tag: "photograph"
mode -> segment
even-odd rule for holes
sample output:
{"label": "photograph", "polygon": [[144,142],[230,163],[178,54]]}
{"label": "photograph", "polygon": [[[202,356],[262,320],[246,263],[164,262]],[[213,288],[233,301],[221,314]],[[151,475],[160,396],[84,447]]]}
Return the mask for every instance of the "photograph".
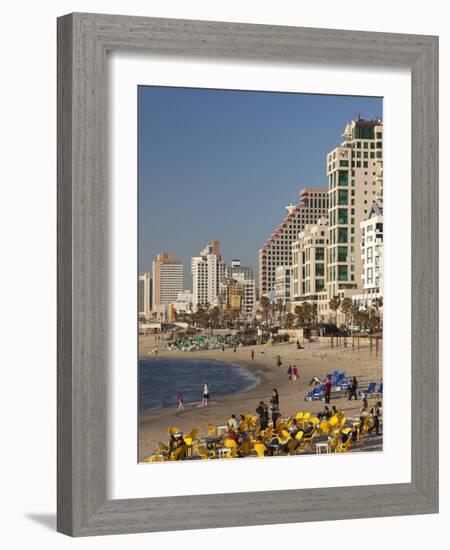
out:
{"label": "photograph", "polygon": [[138,86],[138,368],[139,462],[152,462],[383,451],[383,98],[294,93]]}

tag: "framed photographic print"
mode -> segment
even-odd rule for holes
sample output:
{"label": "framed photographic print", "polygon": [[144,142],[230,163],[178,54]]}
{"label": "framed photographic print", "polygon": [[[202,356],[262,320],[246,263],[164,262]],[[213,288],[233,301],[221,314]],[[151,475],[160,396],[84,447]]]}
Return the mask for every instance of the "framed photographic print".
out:
{"label": "framed photographic print", "polygon": [[437,283],[438,42],[437,37],[71,13],[58,20],[58,311],[58,530],[72,536],[310,521],[438,512]]}

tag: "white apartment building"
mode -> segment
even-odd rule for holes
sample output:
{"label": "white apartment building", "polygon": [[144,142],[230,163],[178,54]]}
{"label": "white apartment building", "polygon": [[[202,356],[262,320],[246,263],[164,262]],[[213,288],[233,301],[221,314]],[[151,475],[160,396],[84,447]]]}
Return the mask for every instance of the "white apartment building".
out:
{"label": "white apartment building", "polygon": [[164,252],[158,254],[156,260],[152,262],[152,310],[160,312],[167,306],[176,300],[178,295],[183,289],[183,264],[173,258],[170,253]]}
{"label": "white apartment building", "polygon": [[138,315],[141,316],[148,317],[150,313],[151,309],[151,278],[150,273],[147,272],[139,276],[138,283]]}
{"label": "white apartment building", "polygon": [[214,240],[201,251],[200,255],[191,259],[191,270],[193,281],[193,306],[195,311],[198,305],[203,305],[207,303],[211,306],[217,305],[217,300],[219,292],[219,286],[225,274],[225,265],[221,258],[220,249],[220,241]]}
{"label": "white apartment building", "polygon": [[327,169],[329,193],[329,244],[327,286],[328,300],[337,295],[341,298],[350,297],[358,293],[361,288],[361,278],[363,274],[361,255],[361,237],[360,224],[367,216],[373,201],[382,198],[383,178],[383,123],[380,119],[367,120],[358,118],[346,124],[341,145],[330,152],[327,156]]}
{"label": "white apartment building", "polygon": [[361,232],[361,249],[362,271],[361,279],[362,281],[362,293],[357,295],[353,298],[354,303],[361,307],[370,307],[374,299],[382,298],[383,294],[383,208],[374,201],[369,211],[367,218],[360,224]]}
{"label": "white apartment building", "polygon": [[231,263],[231,267],[226,267],[225,272],[225,276],[232,279],[236,275],[242,274],[245,279],[254,279],[253,269],[249,267],[245,267],[241,265],[241,261],[238,259],[233,259]]}
{"label": "white apartment building", "polygon": [[174,310],[178,313],[193,313],[193,293],[189,290],[184,290],[178,294],[176,301],[172,303]]}
{"label": "white apartment building", "polygon": [[259,251],[259,296],[266,295],[275,290],[275,271],[278,266],[292,266],[292,243],[297,237],[299,232],[303,230],[306,224],[316,223],[318,219],[328,216],[328,191],[324,188],[306,188],[301,190],[299,204],[286,207],[288,214],[272,234]]}
{"label": "white apartment building", "polygon": [[276,301],[281,300],[285,304],[291,300],[291,286],[292,268],[289,266],[277,266],[275,272],[275,297]]}

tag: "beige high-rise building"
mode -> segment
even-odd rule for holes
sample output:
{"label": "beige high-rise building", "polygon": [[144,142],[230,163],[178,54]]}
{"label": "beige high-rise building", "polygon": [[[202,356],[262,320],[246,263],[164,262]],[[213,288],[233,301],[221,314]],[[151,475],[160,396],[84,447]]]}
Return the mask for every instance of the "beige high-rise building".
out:
{"label": "beige high-rise building", "polygon": [[328,191],[324,188],[306,188],[301,190],[299,204],[286,206],[288,214],[274,231],[270,237],[259,251],[259,296],[266,295],[270,292],[275,290],[276,270],[277,266],[292,266],[292,243],[297,237],[299,232],[303,230],[306,224],[313,224],[320,218],[326,217],[328,213]]}
{"label": "beige high-rise building", "polygon": [[335,296],[344,297],[351,297],[361,289],[362,266],[361,253],[361,235],[360,224],[367,216],[373,201],[382,198],[383,178],[382,170],[383,164],[383,128],[382,121],[378,119],[368,120],[358,118],[345,125],[342,144],[327,155],[327,170],[329,189],[329,245],[327,287],[328,300]]}
{"label": "beige high-rise building", "polygon": [[182,262],[175,260],[171,254],[166,252],[158,253],[156,260],[152,262],[152,309],[161,312],[163,306],[167,306],[177,300],[178,295],[183,289],[183,266]]}
{"label": "beige high-rise building", "polygon": [[152,294],[151,282],[152,284],[150,273],[147,272],[139,276],[138,285],[138,314],[145,317],[149,316],[151,309],[152,297],[151,292]]}
{"label": "beige high-rise building", "polygon": [[304,301],[315,303],[317,307],[319,320],[326,320],[328,307],[326,287],[327,275],[329,234],[328,218],[320,218],[316,224],[306,225],[303,231],[299,233],[298,238],[292,245],[292,269],[291,296],[292,308]]}

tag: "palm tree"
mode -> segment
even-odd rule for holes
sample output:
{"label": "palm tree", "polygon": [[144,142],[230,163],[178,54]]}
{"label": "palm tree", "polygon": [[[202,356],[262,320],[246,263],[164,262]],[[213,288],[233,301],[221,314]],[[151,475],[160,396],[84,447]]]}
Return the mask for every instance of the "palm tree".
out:
{"label": "palm tree", "polygon": [[312,319],[313,329],[314,327],[317,331],[318,325],[318,310],[317,303],[313,303],[311,309]]}
{"label": "palm tree", "polygon": [[330,302],[329,306],[332,311],[334,311],[334,323],[337,324],[337,312],[341,304],[341,301],[339,297],[338,296],[334,296],[330,301]]}
{"label": "palm tree", "polygon": [[301,327],[303,327],[305,325],[305,321],[304,308],[301,306],[304,304],[295,306],[294,311],[295,315],[297,318],[297,324]]}
{"label": "palm tree", "polygon": [[347,297],[342,300],[341,305],[341,310],[344,315],[344,322],[347,327],[348,324],[348,317],[350,313],[352,306],[352,301],[351,299]]}
{"label": "palm tree", "polygon": [[218,306],[215,306],[210,310],[209,315],[211,326],[213,328],[217,328],[220,318],[220,311]]}
{"label": "palm tree", "polygon": [[354,305],[352,305],[350,309],[351,320],[352,328],[352,334],[353,332],[353,327],[356,325],[358,325],[359,311],[360,311],[358,306]]}
{"label": "palm tree", "polygon": [[310,326],[313,318],[312,307],[310,303],[308,302],[303,302],[302,307],[303,307],[304,315],[304,319],[305,325]]}
{"label": "palm tree", "polygon": [[285,320],[285,327],[288,329],[292,328],[295,319],[293,314],[290,312],[288,313],[287,314]]}
{"label": "palm tree", "polygon": [[268,297],[266,296],[261,296],[260,300],[260,304],[265,322],[267,324],[268,324],[270,301]]}
{"label": "palm tree", "polygon": [[276,310],[278,314],[278,319],[281,325],[282,319],[282,314],[285,308],[284,303],[282,299],[278,299],[276,303]]}

